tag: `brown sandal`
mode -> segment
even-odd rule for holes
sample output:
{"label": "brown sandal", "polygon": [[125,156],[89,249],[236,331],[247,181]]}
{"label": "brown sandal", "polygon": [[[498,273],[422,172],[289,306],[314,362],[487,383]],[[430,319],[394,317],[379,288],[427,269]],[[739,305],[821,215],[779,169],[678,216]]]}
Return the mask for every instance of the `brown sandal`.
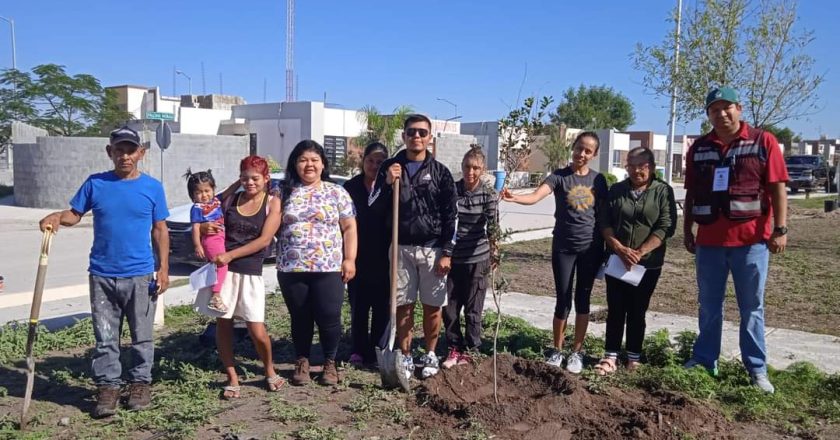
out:
{"label": "brown sandal", "polygon": [[266,384],[268,392],[275,392],[280,391],[280,389],[287,383],[282,377],[278,375],[274,375],[266,378]]}
{"label": "brown sandal", "polygon": [[227,313],[228,309],[218,294],[213,294],[210,298],[207,305],[208,309],[216,312],[223,313]]}
{"label": "brown sandal", "polygon": [[630,361],[628,360],[626,367],[627,371],[629,372],[633,372],[637,370],[641,364],[641,362],[639,361]]}
{"label": "brown sandal", "polygon": [[602,358],[594,368],[597,375],[602,376],[606,376],[613,373],[617,370],[616,360],[611,358]]}

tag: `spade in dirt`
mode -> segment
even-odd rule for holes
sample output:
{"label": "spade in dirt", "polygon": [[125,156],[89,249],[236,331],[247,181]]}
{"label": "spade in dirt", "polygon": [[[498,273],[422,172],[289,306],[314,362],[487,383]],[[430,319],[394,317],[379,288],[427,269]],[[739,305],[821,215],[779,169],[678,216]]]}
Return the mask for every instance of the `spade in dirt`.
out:
{"label": "spade in dirt", "polygon": [[390,316],[388,328],[389,335],[387,345],[375,348],[383,388],[401,388],[406,392],[410,391],[409,375],[403,366],[405,357],[400,348],[395,349],[396,329],[396,312],[397,274],[398,244],[399,194],[399,179],[394,179],[392,194],[392,231],[390,267]]}
{"label": "spade in dirt", "polygon": [[28,326],[28,334],[26,346],[26,355],[27,377],[26,387],[25,391],[20,424],[22,430],[27,425],[27,412],[31,403],[31,398],[34,385],[35,369],[35,364],[33,352],[34,343],[36,338],[46,273],[49,252],[53,235],[53,231],[51,227],[47,226],[43,233],[36,279]]}

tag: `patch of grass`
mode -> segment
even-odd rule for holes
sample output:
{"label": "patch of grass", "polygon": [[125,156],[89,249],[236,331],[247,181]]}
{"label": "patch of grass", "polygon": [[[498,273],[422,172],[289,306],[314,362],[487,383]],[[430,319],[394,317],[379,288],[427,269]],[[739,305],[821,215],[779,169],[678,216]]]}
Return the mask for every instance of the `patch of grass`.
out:
{"label": "patch of grass", "polygon": [[387,401],[388,393],[377,386],[369,385],[365,385],[359,394],[351,400],[346,409],[354,414],[359,419],[365,418],[371,415],[376,411],[381,410],[383,406],[387,405]]}
{"label": "patch of grass", "polygon": [[194,331],[202,328],[208,324],[211,320],[208,316],[196,313],[190,305],[175,306],[167,307],[164,318],[167,329],[181,331]]}
{"label": "patch of grass", "polygon": [[812,196],[808,199],[788,199],[788,204],[794,207],[804,209],[817,209],[821,210],[824,209],[824,202],[827,200],[836,200],[837,197],[835,193],[834,195],[818,196]]}
{"label": "patch of grass", "polygon": [[[87,318],[79,321],[72,326],[52,333],[43,326],[39,326],[37,330],[37,338],[33,350],[35,356],[41,356],[48,352],[72,349],[83,346],[92,346],[95,342],[91,320]],[[0,365],[7,365],[13,362],[24,358],[28,333],[28,325],[14,322],[0,326]]]}
{"label": "patch of grass", "polygon": [[344,438],[344,436],[341,430],[337,428],[308,425],[308,426],[294,432],[293,434],[294,438],[301,440],[340,440]]}
{"label": "patch of grass", "polygon": [[[502,320],[498,338],[498,351],[507,352],[528,359],[543,359],[545,350],[552,342],[552,337],[550,331],[538,329],[520,318],[505,315]],[[486,312],[482,323],[484,336],[481,351],[488,354],[492,354],[492,337],[498,316],[495,312]]]}
{"label": "patch of grass", "polygon": [[317,412],[310,408],[288,402],[287,400],[279,399],[272,399],[269,404],[269,414],[272,419],[284,424],[295,422],[313,423],[319,419]]}

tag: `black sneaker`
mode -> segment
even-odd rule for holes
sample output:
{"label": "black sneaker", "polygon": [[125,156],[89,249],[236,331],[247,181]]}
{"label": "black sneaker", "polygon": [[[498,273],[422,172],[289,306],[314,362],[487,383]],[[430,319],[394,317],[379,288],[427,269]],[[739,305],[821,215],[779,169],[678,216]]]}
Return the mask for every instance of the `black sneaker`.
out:
{"label": "black sneaker", "polygon": [[99,386],[98,391],[97,404],[92,413],[92,417],[97,418],[101,418],[113,416],[116,412],[120,397],[120,388],[115,386],[109,386]]}
{"label": "black sneaker", "polygon": [[128,410],[137,411],[145,409],[151,405],[151,388],[150,384],[140,383],[133,383],[128,386],[129,398],[127,404]]}

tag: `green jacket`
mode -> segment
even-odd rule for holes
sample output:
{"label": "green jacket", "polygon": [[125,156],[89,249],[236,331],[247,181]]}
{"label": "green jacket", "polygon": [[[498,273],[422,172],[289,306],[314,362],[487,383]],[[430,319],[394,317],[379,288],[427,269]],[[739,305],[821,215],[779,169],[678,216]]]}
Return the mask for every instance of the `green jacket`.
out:
{"label": "green jacket", "polygon": [[665,241],[674,235],[677,221],[677,209],[673,189],[666,183],[656,177],[639,199],[635,200],[631,194],[631,187],[629,179],[614,184],[609,190],[608,196],[603,209],[599,213],[599,223],[602,229],[612,228],[614,235],[623,245],[637,250],[649,236],[653,235],[662,240],[662,245],[641,258],[640,264],[647,268],[658,268],[662,266],[666,250]]}

